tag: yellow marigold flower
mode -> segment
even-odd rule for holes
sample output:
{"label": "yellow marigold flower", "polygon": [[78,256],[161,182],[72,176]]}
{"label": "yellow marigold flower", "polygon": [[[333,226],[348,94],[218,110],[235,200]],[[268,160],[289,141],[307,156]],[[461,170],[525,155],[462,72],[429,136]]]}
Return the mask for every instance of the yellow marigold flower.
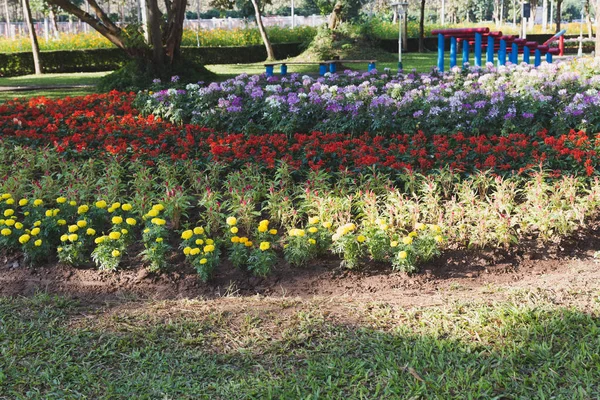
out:
{"label": "yellow marigold flower", "polygon": [[204,253],[209,253],[215,250],[215,246],[213,245],[205,245],[203,249]]}
{"label": "yellow marigold flower", "polygon": [[147,228],[143,230],[143,233],[147,233],[151,230],[148,228]]}
{"label": "yellow marigold flower", "polygon": [[62,234],[64,235],[61,235],[60,239],[63,243],[64,242],[68,240],[68,236],[67,234]]}
{"label": "yellow marigold flower", "polygon": [[12,195],[8,193],[5,193],[1,195],[1,199],[4,200],[5,200],[12,197]]}
{"label": "yellow marigold flower", "polygon": [[37,207],[42,205],[43,204],[43,200],[39,199],[35,199],[33,203],[34,206]]}
{"label": "yellow marigold flower", "polygon": [[413,231],[409,233],[408,236],[411,237],[417,237],[417,235],[418,235],[416,231]]}
{"label": "yellow marigold flower", "polygon": [[270,229],[269,232],[269,234],[274,235],[276,235],[278,233],[277,229]]}
{"label": "yellow marigold flower", "polygon": [[157,218],[153,218],[151,221],[153,224],[161,226],[166,224],[166,220],[165,219]]}
{"label": "yellow marigold flower", "polygon": [[195,234],[199,235],[204,234],[204,228],[200,227],[195,227],[193,230],[194,234]]}
{"label": "yellow marigold flower", "polygon": [[116,209],[121,208],[121,204],[120,202],[116,202],[112,204],[111,208]]}
{"label": "yellow marigold flower", "polygon": [[268,228],[268,226],[266,225],[259,225],[258,230],[258,232],[262,233],[267,232]]}
{"label": "yellow marigold flower", "polygon": [[70,201],[69,204],[71,206],[76,206],[77,205],[76,201]]}
{"label": "yellow marigold flower", "polygon": [[68,231],[71,233],[74,233],[78,231],[79,227],[76,225],[71,225],[68,227]]}
{"label": "yellow marigold flower", "polygon": [[68,236],[68,240],[72,242],[74,242],[78,240],[78,235],[74,233],[73,233],[69,235]]}
{"label": "yellow marigold flower", "polygon": [[14,210],[12,209],[7,209],[4,211],[4,215],[5,217],[9,217],[13,215],[14,215]]}
{"label": "yellow marigold flower", "polygon": [[45,216],[48,217],[52,217],[53,215],[53,211],[51,210],[46,210],[45,212]]}
{"label": "yellow marigold flower", "polygon": [[190,252],[190,255],[198,255],[200,253],[200,249],[196,247],[194,248],[192,248]]}
{"label": "yellow marigold flower", "polygon": [[155,217],[159,215],[159,211],[154,209],[151,209],[147,214],[148,217]]}
{"label": "yellow marigold flower", "polygon": [[205,264],[209,261],[205,258],[202,258],[200,261],[200,264]]}
{"label": "yellow marigold flower", "polygon": [[240,242],[240,238],[238,236],[234,236],[231,238],[231,242],[234,243],[238,243]]}
{"label": "yellow marigold flower", "polygon": [[7,228],[3,228],[0,232],[1,235],[2,233],[2,236],[7,236],[11,235],[12,231],[11,230]]}
{"label": "yellow marigold flower", "polygon": [[310,225],[314,225],[319,223],[320,220],[318,216],[317,218],[316,216],[314,217],[309,217],[308,222]]}
{"label": "yellow marigold flower", "polygon": [[61,226],[66,225],[66,220],[63,219],[59,219],[57,222],[58,225]]}
{"label": "yellow marigold flower", "polygon": [[78,208],[77,213],[79,214],[83,214],[89,211],[89,206],[87,205],[80,205]]}
{"label": "yellow marigold flower", "polygon": [[19,222],[16,222],[14,226],[15,228],[19,230],[23,228],[23,224]]}
{"label": "yellow marigold flower", "polygon": [[107,205],[106,201],[102,200],[95,202],[95,206],[98,208],[103,209],[107,207]]}
{"label": "yellow marigold flower", "polygon": [[261,242],[259,247],[261,251],[265,251],[269,249],[270,249],[270,243],[268,242]]}
{"label": "yellow marigold flower", "polygon": [[425,224],[421,223],[417,223],[415,226],[416,231],[417,230],[421,230],[425,229]]}
{"label": "yellow marigold flower", "polygon": [[4,225],[5,224],[5,220],[4,219],[0,219],[0,225]]}
{"label": "yellow marigold flower", "polygon": [[85,220],[80,220],[76,222],[76,225],[80,228],[85,228],[87,225],[87,221]]}
{"label": "yellow marigold flower", "polygon": [[28,200],[26,199],[20,199],[18,204],[20,205],[18,206],[24,206],[28,204]]}
{"label": "yellow marigold flower", "polygon": [[127,218],[126,221],[127,224],[131,226],[135,226],[137,223],[136,219],[132,218]]}
{"label": "yellow marigold flower", "polygon": [[186,240],[190,239],[193,235],[193,231],[191,230],[186,230],[181,234],[181,238],[185,240]]}
{"label": "yellow marigold flower", "polygon": [[64,197],[58,197],[56,200],[56,201],[58,204],[62,204],[66,203],[67,199]]}
{"label": "yellow marigold flower", "polygon": [[399,258],[402,259],[406,259],[408,255],[409,254],[405,251],[400,251],[399,254]]}
{"label": "yellow marigold flower", "polygon": [[248,240],[248,238],[246,237],[240,237],[239,242],[243,244],[245,244]]}
{"label": "yellow marigold flower", "polygon": [[12,219],[7,219],[9,220],[5,220],[5,225],[10,226],[14,226],[16,223],[16,221]]}
{"label": "yellow marigold flower", "polygon": [[296,235],[300,237],[304,237],[305,235],[305,231],[302,229],[298,229],[296,233]]}
{"label": "yellow marigold flower", "polygon": [[57,249],[57,253],[58,251],[59,253],[63,251],[63,248],[62,247],[58,247]]}
{"label": "yellow marigold flower", "polygon": [[200,245],[204,244],[204,240],[202,239],[196,239],[195,243],[196,245]]}
{"label": "yellow marigold flower", "polygon": [[314,227],[311,227],[307,230],[311,233],[315,233],[318,232],[318,228],[317,228],[313,226]]}
{"label": "yellow marigold flower", "polygon": [[123,222],[123,218],[120,216],[113,216],[111,220],[113,224],[118,225],[122,223]]}
{"label": "yellow marigold flower", "polygon": [[101,237],[97,237],[94,241],[96,244],[100,244],[104,242],[105,240],[105,236],[99,236]]}
{"label": "yellow marigold flower", "polygon": [[309,244],[314,245],[316,244],[316,240],[312,238],[309,238],[308,240]]}
{"label": "yellow marigold flower", "polygon": [[116,232],[112,232],[108,235],[110,239],[115,240],[117,240],[121,238],[121,232],[115,231]]}
{"label": "yellow marigold flower", "polygon": [[37,227],[41,225],[41,221],[37,220],[39,221],[35,221],[33,225],[35,226],[33,227]]}
{"label": "yellow marigold flower", "polygon": [[226,220],[227,225],[232,226],[236,225],[237,223],[237,219],[234,217],[228,217]]}
{"label": "yellow marigold flower", "polygon": [[268,221],[270,220],[268,220],[264,219],[266,220],[261,220],[259,223],[259,225],[264,225],[268,226],[270,222]]}
{"label": "yellow marigold flower", "polygon": [[13,205],[15,202],[15,200],[11,198],[12,199],[7,199],[6,202],[7,205]]}
{"label": "yellow marigold flower", "polygon": [[436,235],[435,238],[434,238],[437,243],[441,243],[443,241],[443,237],[440,235]]}
{"label": "yellow marigold flower", "polygon": [[361,235],[357,236],[356,240],[360,243],[362,243],[366,241],[366,237],[364,235]]}
{"label": "yellow marigold flower", "polygon": [[40,228],[38,227],[36,227],[31,230],[31,235],[33,236],[37,236],[40,232]]}
{"label": "yellow marigold flower", "polygon": [[94,236],[96,233],[96,232],[93,228],[89,228],[86,230],[86,234],[90,236]]}
{"label": "yellow marigold flower", "polygon": [[183,250],[184,255],[186,255],[186,256],[190,255],[191,249],[192,251],[191,247],[185,247]]}
{"label": "yellow marigold flower", "polygon": [[122,253],[118,250],[116,249],[112,251],[111,255],[116,258],[117,256],[118,258],[121,254]]}
{"label": "yellow marigold flower", "polygon": [[116,210],[112,207],[110,207],[106,210],[110,213],[112,213]]}
{"label": "yellow marigold flower", "polygon": [[247,241],[243,244],[247,247],[251,247],[253,246],[253,242],[251,241]]}
{"label": "yellow marigold flower", "polygon": [[399,242],[397,241],[391,241],[390,246],[390,247],[394,248],[398,246]]}
{"label": "yellow marigold flower", "polygon": [[438,233],[442,232],[441,231],[441,227],[438,225],[434,225],[436,224],[432,225],[431,224],[430,228],[433,232]]}
{"label": "yellow marigold flower", "polygon": [[42,241],[43,240],[39,239],[35,241],[34,244],[36,247],[40,247],[42,245]]}
{"label": "yellow marigold flower", "polygon": [[31,238],[30,235],[26,234],[22,235],[18,239],[20,243],[23,244],[27,243],[30,239]]}
{"label": "yellow marigold flower", "polygon": [[239,230],[238,227],[234,226],[230,228],[230,232],[233,234],[237,234]]}
{"label": "yellow marigold flower", "polygon": [[403,238],[402,241],[405,245],[409,245],[413,243],[413,237],[409,236],[407,236]]}
{"label": "yellow marigold flower", "polygon": [[206,244],[210,245],[214,244],[214,240],[210,239],[206,239]]}
{"label": "yellow marigold flower", "polygon": [[163,242],[163,238],[159,237],[160,238],[156,238],[156,242],[158,243],[162,243]]}
{"label": "yellow marigold flower", "polygon": [[163,205],[159,203],[160,204],[153,205],[153,207],[152,208],[158,211],[159,211],[159,212],[164,210],[164,205]]}
{"label": "yellow marigold flower", "polygon": [[128,203],[126,203],[121,206],[121,208],[125,211],[131,211],[132,209],[132,205]]}
{"label": "yellow marigold flower", "polygon": [[129,231],[128,230],[123,228],[122,230],[121,228],[121,233],[124,235],[128,234]]}
{"label": "yellow marigold flower", "polygon": [[29,213],[31,212],[27,211],[23,213],[24,215],[25,216],[29,216],[31,214]]}

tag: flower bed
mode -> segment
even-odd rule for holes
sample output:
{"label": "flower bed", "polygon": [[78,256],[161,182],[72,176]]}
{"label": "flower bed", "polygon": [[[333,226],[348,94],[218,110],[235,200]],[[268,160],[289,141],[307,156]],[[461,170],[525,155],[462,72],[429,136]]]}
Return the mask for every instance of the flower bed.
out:
{"label": "flower bed", "polygon": [[500,174],[508,175],[539,167],[552,170],[556,173],[563,172],[592,175],[598,167],[597,154],[600,136],[588,132],[571,130],[554,134],[544,129],[531,134],[520,133],[479,135],[461,133],[428,135],[419,130],[404,134],[375,135],[366,133],[352,137],[346,134],[314,132],[307,134],[297,133],[290,135],[272,133],[250,134],[220,133],[193,124],[179,125],[165,122],[151,115],[143,117],[132,106],[133,94],[113,93],[53,101],[41,98],[28,101],[12,101],[0,106],[0,129],[3,133],[1,139],[4,143],[35,148],[50,146],[60,153],[75,158],[118,156],[133,160],[141,159],[151,164],[155,163],[157,157],[167,157],[173,160],[190,159],[201,165],[217,162],[225,164],[231,171],[250,163],[273,170],[280,160],[304,173],[309,169],[358,172],[375,166],[389,172],[409,170],[425,172],[449,166],[452,170],[470,173],[476,170],[488,169]]}
{"label": "flower bed", "polygon": [[598,75],[600,65],[590,61],[545,65],[535,69],[530,64],[497,68],[463,70],[459,69],[443,74],[402,74],[398,75],[350,72],[318,78],[293,74],[288,77],[275,77],[241,75],[231,80],[206,86],[188,85],[185,90],[166,89],[140,93],[136,102],[137,107],[146,114],[153,114],[177,123],[189,122],[227,132],[255,133],[260,132],[304,133],[315,131],[355,134],[367,132],[374,134],[411,133],[421,129],[426,135],[462,133],[467,134],[501,134],[518,133],[533,134],[546,128],[553,134],[565,133],[571,129],[600,132],[600,79]]}
{"label": "flower bed", "polygon": [[0,104],[0,250],[22,252],[33,265],[55,258],[72,265],[87,265],[93,261],[99,268],[113,270],[127,263],[142,262],[150,271],[160,272],[184,261],[206,281],[226,257],[235,266],[263,277],[283,259],[293,265],[304,265],[327,252],[339,255],[346,267],[356,268],[370,261],[384,261],[397,270],[412,271],[447,247],[507,247],[525,239],[560,240],[596,220],[600,194],[600,183],[596,177],[598,136],[584,131],[517,133],[503,135],[454,133],[428,135],[421,131],[405,134],[378,135],[366,133],[354,136],[338,133],[265,133],[259,134],[221,133],[195,125],[171,124],[151,115],[144,117],[131,105],[135,94],[115,93],[52,101],[43,98]]}

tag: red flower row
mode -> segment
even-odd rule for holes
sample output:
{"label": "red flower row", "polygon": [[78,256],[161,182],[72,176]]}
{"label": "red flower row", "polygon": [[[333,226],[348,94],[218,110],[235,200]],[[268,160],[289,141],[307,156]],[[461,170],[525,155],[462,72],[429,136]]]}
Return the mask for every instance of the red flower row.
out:
{"label": "red flower row", "polygon": [[41,98],[25,101],[13,101],[0,105],[0,140],[25,146],[51,146],[70,157],[97,157],[111,154],[152,163],[156,157],[167,156],[173,159],[193,159],[202,163],[221,162],[230,164],[232,168],[238,168],[247,162],[257,163],[267,168],[274,168],[278,160],[285,161],[298,170],[303,168],[356,171],[372,166],[393,170],[415,170],[426,171],[447,166],[455,170],[469,172],[475,169],[490,169],[500,173],[518,173],[529,168],[542,166],[553,170],[592,175],[598,166],[597,150],[600,143],[600,135],[574,131],[558,136],[549,136],[547,131],[541,131],[533,136],[523,134],[467,136],[460,132],[450,135],[427,136],[422,132],[381,136],[366,133],[358,137],[335,133],[296,134],[291,137],[275,133],[252,135],[220,133],[195,125],[172,125],[152,116],[144,117],[131,107],[134,93],[111,92],[106,94],[56,100]]}

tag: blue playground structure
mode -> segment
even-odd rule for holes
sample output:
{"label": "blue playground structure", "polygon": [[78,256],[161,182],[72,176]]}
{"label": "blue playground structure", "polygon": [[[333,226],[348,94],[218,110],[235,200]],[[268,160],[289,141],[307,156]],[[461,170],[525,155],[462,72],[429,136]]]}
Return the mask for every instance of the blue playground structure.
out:
{"label": "blue playground structure", "polygon": [[437,67],[439,71],[444,72],[446,39],[450,39],[450,68],[456,67],[457,63],[458,47],[462,47],[462,65],[469,62],[470,50],[473,46],[474,60],[474,65],[479,67],[483,66],[483,55],[485,55],[485,63],[494,63],[497,59],[497,64],[501,66],[509,62],[515,64],[519,63],[519,55],[522,55],[522,62],[529,64],[533,62],[536,67],[540,65],[544,56],[547,63],[552,63],[554,55],[559,54],[560,49],[548,47],[550,43],[560,38],[565,34],[565,30],[560,31],[544,44],[540,45],[536,42],[529,41],[510,35],[504,35],[500,32],[490,32],[489,28],[466,28],[464,29],[443,29],[431,31],[438,37],[438,52]]}

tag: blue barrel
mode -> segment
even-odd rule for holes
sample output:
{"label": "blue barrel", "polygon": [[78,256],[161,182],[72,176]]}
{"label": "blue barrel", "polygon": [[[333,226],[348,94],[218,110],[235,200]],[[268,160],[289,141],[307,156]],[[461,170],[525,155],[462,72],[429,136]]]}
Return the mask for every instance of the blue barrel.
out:
{"label": "blue barrel", "polygon": [[285,76],[287,73],[287,65],[285,64],[281,64],[280,68],[280,72],[282,76]]}
{"label": "blue barrel", "polygon": [[445,71],[444,70],[444,50],[445,44],[444,35],[442,34],[438,34],[438,55],[437,62],[438,70],[441,72]]}
{"label": "blue barrel", "polygon": [[488,36],[487,41],[487,47],[486,62],[489,63],[494,63],[494,49],[495,41],[493,36]]}
{"label": "blue barrel", "polygon": [[507,44],[505,40],[500,40],[500,46],[498,54],[498,65],[503,66],[506,64],[507,52]]}
{"label": "blue barrel", "polygon": [[462,43],[462,58],[463,66],[467,63],[469,62],[469,44],[468,40],[463,40]]}
{"label": "blue barrel", "polygon": [[475,46],[474,50],[475,54],[475,64],[478,68],[482,66],[482,34],[480,33],[475,33]]}

